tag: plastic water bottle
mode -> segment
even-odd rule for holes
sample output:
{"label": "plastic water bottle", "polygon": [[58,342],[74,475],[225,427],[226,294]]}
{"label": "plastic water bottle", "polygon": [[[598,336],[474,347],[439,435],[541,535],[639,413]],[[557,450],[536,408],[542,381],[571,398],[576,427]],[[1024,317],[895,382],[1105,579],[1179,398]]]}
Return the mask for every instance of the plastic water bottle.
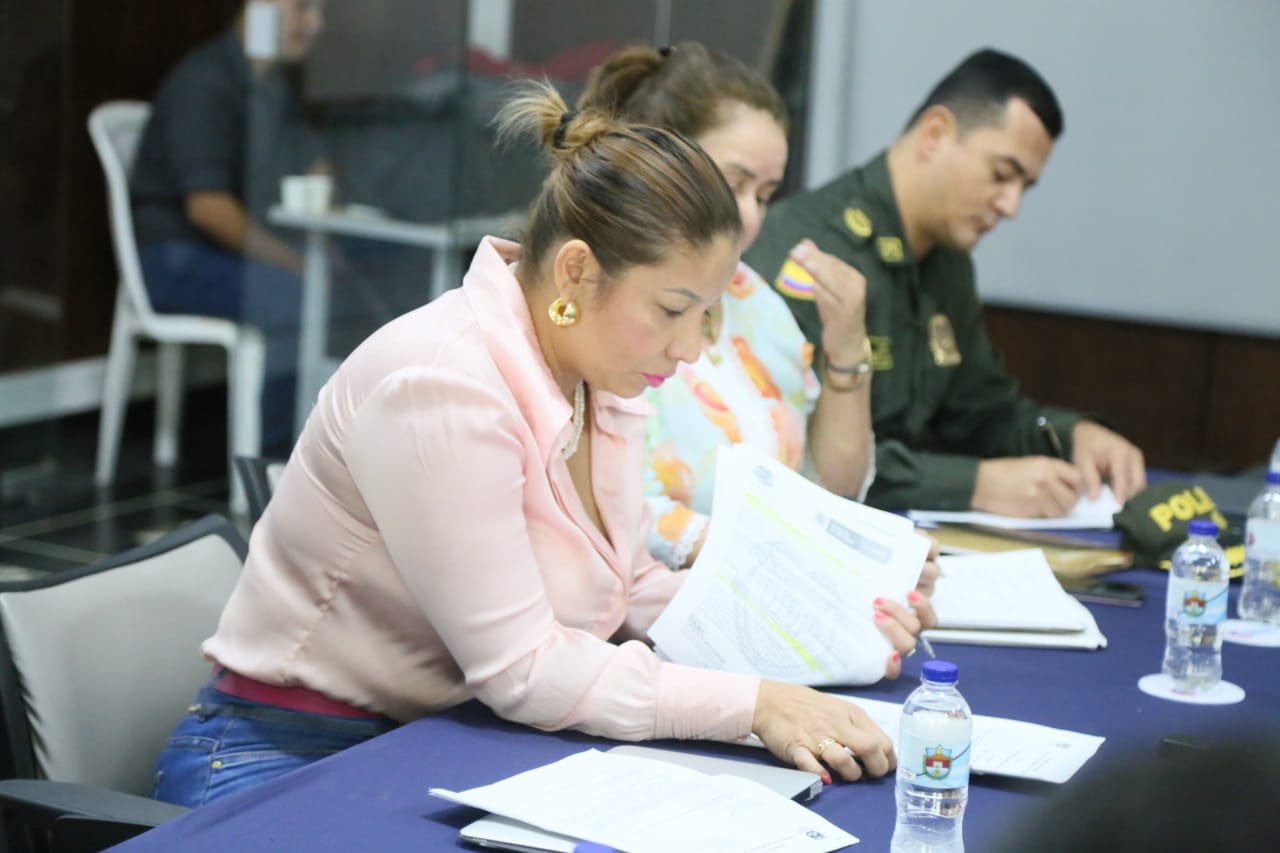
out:
{"label": "plastic water bottle", "polygon": [[967,800],[972,732],[972,718],[969,706],[957,688],[958,667],[949,661],[926,661],[922,668],[922,683],[904,703],[898,736],[896,788],[897,818],[891,844],[891,853],[963,853],[962,821]]}
{"label": "plastic water bottle", "polygon": [[1250,506],[1246,527],[1243,589],[1238,601],[1238,614],[1240,618],[1280,625],[1280,471],[1272,470],[1266,476],[1266,486]]}
{"label": "plastic water bottle", "polygon": [[1272,453],[1269,468],[1269,472],[1280,472],[1280,440],[1277,441]]}
{"label": "plastic water bottle", "polygon": [[1188,524],[1189,537],[1175,552],[1172,559],[1166,602],[1166,648],[1162,671],[1173,680],[1175,690],[1188,693],[1206,692],[1219,684],[1222,674],[1221,652],[1222,638],[1220,628],[1227,611],[1229,562],[1217,541],[1218,527],[1211,521],[1193,520]]}

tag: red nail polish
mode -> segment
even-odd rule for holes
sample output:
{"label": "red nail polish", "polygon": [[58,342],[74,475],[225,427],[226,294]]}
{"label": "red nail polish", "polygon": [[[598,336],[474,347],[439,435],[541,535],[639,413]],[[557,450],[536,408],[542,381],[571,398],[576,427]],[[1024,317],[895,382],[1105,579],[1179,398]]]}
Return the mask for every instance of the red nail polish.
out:
{"label": "red nail polish", "polygon": [[891,656],[892,658],[895,662],[900,660],[900,655],[896,651],[894,652],[893,652]]}
{"label": "red nail polish", "polygon": [[832,779],[829,773],[824,772],[820,777],[824,784],[828,785],[832,784]]}
{"label": "red nail polish", "polygon": [[882,598],[878,597],[873,600],[873,604],[878,607],[883,605],[884,602]]}
{"label": "red nail polish", "polygon": [[920,601],[922,597],[920,593],[916,591],[913,591],[908,594],[908,600],[914,603]]}
{"label": "red nail polish", "polygon": [[881,611],[876,611],[874,614],[874,618],[879,621],[883,621],[888,618],[886,614]]}

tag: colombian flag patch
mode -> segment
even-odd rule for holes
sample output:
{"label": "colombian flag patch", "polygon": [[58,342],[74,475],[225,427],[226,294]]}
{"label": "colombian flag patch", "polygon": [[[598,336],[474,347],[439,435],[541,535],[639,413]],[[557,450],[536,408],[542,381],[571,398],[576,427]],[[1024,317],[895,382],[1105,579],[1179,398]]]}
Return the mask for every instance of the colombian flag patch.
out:
{"label": "colombian flag patch", "polygon": [[775,281],[775,288],[784,295],[799,300],[814,301],[814,280],[807,270],[793,260],[788,259],[784,264]]}

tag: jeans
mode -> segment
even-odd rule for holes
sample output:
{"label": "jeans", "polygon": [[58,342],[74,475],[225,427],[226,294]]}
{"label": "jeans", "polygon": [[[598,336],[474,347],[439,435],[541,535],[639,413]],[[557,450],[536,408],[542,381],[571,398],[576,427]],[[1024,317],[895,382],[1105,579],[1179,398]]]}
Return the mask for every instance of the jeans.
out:
{"label": "jeans", "polygon": [[145,282],[155,312],[193,314],[228,319],[260,328],[266,340],[266,368],[261,402],[262,453],[274,456],[286,455],[292,439],[302,286],[300,277],[286,269],[254,261],[208,243],[183,240],[140,247],[139,256]]}
{"label": "jeans", "polygon": [[206,685],[199,692],[158,758],[150,797],[191,808],[248,789],[395,728],[398,724],[388,719],[363,719],[302,712],[232,697]]}

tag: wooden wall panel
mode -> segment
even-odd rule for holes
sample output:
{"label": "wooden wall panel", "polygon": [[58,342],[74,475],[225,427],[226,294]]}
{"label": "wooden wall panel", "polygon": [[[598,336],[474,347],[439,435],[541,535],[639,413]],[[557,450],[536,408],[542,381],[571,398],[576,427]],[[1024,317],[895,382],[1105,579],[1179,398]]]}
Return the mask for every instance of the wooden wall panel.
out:
{"label": "wooden wall panel", "polygon": [[7,223],[16,255],[5,266],[5,278],[50,300],[58,308],[51,324],[26,321],[20,316],[0,318],[6,339],[0,351],[0,372],[104,353],[108,339],[116,278],[106,218],[105,183],[87,135],[86,120],[92,108],[103,101],[120,98],[150,99],[166,71],[194,46],[229,25],[242,0],[203,0],[197,3],[174,3],[170,0],[123,0],[111,3],[76,0],[66,7],[56,4],[28,6],[24,14],[49,14],[62,17],[54,25],[62,30],[46,48],[18,68],[17,96],[6,122],[18,139],[0,161],[0,183],[17,201],[15,221]]}
{"label": "wooden wall panel", "polygon": [[1142,447],[1151,465],[1188,470],[1235,470],[1262,462],[1280,433],[1280,396],[1273,391],[1280,372],[1280,341],[989,306],[986,313],[989,333],[1027,394],[1038,400],[1100,414]]}
{"label": "wooden wall panel", "polygon": [[84,124],[93,107],[106,100],[123,98],[150,99],[167,71],[193,47],[226,27],[242,4],[237,0],[204,0],[198,3],[174,3],[163,0],[131,0],[121,3],[102,3],[83,0],[72,5],[70,43],[69,82],[63,107],[68,118],[59,164],[66,176],[61,203],[65,236],[58,247],[65,259],[63,358],[84,357],[104,353],[109,335],[116,278],[107,225],[105,183]]}
{"label": "wooden wall panel", "polygon": [[1212,353],[1210,392],[1205,401],[1206,415],[1205,442],[1213,456],[1229,467],[1248,467],[1268,457],[1280,434],[1280,341],[1246,337],[1216,336]]}

